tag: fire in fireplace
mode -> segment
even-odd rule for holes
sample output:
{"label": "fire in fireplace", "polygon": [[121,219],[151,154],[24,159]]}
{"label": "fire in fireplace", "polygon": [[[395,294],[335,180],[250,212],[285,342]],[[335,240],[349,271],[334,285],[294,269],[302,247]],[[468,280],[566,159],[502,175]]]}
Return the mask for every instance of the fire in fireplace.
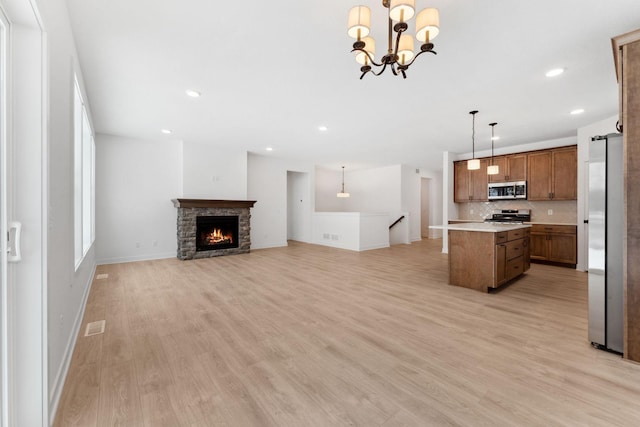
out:
{"label": "fire in fireplace", "polygon": [[196,216],[196,251],[205,251],[232,248],[238,248],[239,244],[239,225],[238,216]]}

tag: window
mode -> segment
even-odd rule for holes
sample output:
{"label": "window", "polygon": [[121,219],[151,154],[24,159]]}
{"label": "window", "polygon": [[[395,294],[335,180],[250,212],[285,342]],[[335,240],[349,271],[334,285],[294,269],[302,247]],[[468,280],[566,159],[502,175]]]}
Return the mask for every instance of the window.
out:
{"label": "window", "polygon": [[95,142],[86,107],[76,77],[74,88],[74,218],[74,233],[75,265],[77,269],[95,239]]}

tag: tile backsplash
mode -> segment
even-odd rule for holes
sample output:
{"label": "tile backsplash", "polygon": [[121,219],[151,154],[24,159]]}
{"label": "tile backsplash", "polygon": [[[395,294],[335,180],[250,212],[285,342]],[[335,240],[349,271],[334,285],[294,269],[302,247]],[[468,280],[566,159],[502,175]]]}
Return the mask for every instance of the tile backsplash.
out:
{"label": "tile backsplash", "polygon": [[[531,222],[540,222],[564,224],[577,224],[577,201],[538,201],[514,200],[512,201],[473,202],[471,203],[458,203],[458,219],[465,220],[483,220],[492,216],[493,210],[500,209],[531,209]],[[549,210],[553,213],[549,216]]]}

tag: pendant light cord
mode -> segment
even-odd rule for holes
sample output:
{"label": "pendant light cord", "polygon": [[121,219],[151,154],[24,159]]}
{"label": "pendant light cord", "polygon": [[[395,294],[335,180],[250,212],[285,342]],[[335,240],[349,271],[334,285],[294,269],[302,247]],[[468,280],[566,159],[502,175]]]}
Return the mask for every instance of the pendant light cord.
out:
{"label": "pendant light cord", "polygon": [[496,124],[497,126],[497,122],[493,122],[495,123],[490,123],[491,129],[491,164],[493,167],[494,153],[494,128]]}
{"label": "pendant light cord", "polygon": [[474,110],[469,113],[470,114],[472,115],[472,158],[475,159],[475,114],[479,113],[478,112],[477,110]]}

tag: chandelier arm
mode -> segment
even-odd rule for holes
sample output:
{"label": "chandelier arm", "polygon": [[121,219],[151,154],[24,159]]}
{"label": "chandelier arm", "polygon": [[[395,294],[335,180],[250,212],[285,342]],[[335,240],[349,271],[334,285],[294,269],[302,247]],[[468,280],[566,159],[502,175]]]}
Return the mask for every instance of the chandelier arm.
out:
{"label": "chandelier arm", "polygon": [[432,50],[427,50],[429,51],[421,51],[417,53],[411,61],[407,64],[406,65],[407,68],[413,64],[419,56],[423,54],[424,53],[431,53],[435,55],[438,53]]}
{"label": "chandelier arm", "polygon": [[385,70],[388,64],[385,63],[382,67],[382,68],[377,74],[375,71],[371,70],[371,73],[377,76],[381,75]]}
{"label": "chandelier arm", "polygon": [[395,65],[395,63],[391,63],[390,68],[393,74],[393,75],[398,75]]}
{"label": "chandelier arm", "polygon": [[370,53],[363,49],[355,48],[350,52],[352,53],[356,51],[362,52],[368,56],[370,63],[378,67],[382,66],[384,64],[375,62],[374,58],[370,55]]}

